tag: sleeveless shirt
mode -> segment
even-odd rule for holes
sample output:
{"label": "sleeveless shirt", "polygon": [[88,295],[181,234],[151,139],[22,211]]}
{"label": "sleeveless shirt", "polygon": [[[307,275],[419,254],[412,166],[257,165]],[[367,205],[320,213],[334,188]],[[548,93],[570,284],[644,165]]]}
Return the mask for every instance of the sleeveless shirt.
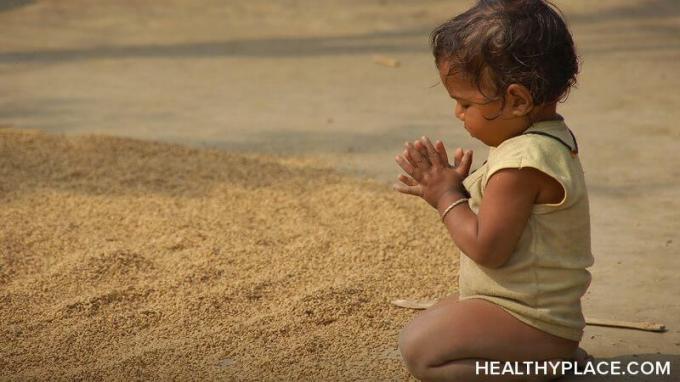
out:
{"label": "sleeveless shirt", "polygon": [[478,214],[487,181],[495,172],[505,168],[515,168],[532,167],[556,179],[563,187],[565,195],[561,202],[552,204],[535,204],[524,230],[511,256],[505,264],[498,268],[487,268],[476,263],[467,256],[460,256],[459,283],[459,299],[479,298],[487,300],[498,305],[516,318],[540,330],[561,337],[576,341],[581,339],[585,322],[582,312],[581,299],[591,282],[591,275],[587,268],[593,265],[594,259],[591,252],[589,206],[584,175],[577,153],[577,142],[564,122],[560,119],[535,123],[521,135],[506,140],[496,147],[491,147],[487,161],[464,180],[463,184],[470,194],[469,206],[474,212]]}

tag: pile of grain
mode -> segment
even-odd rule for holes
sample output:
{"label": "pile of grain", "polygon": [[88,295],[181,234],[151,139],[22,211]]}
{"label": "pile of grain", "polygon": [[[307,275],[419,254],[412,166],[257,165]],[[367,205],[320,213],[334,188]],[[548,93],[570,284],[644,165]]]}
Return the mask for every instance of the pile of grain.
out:
{"label": "pile of grain", "polygon": [[396,351],[398,331],[415,313],[389,305],[391,298],[439,298],[456,290],[457,254],[435,212],[422,201],[397,193],[378,183],[350,178],[308,160],[232,154],[224,152],[102,136],[65,137],[3,128],[0,133],[0,371],[11,379],[39,378],[132,379],[312,380],[401,379],[409,377]]}

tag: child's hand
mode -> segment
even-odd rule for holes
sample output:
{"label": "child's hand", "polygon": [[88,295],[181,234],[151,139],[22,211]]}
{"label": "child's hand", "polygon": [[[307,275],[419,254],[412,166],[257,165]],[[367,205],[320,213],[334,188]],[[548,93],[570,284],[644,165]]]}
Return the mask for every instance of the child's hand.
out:
{"label": "child's hand", "polygon": [[433,207],[437,209],[437,204],[441,197],[450,193],[461,194],[462,180],[468,175],[472,161],[472,151],[464,151],[460,148],[455,149],[454,166],[449,165],[448,156],[442,142],[438,141],[433,145],[426,136],[412,143],[406,142],[404,152],[395,158],[400,167],[411,176],[400,175],[399,179],[403,184],[396,183],[393,187],[396,191],[421,197]]}

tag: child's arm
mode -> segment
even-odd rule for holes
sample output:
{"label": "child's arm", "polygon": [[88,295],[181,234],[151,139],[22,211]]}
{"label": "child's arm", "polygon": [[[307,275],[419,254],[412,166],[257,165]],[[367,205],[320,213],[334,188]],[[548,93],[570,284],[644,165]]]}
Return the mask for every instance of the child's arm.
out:
{"label": "child's arm", "polygon": [[[503,169],[492,175],[487,184],[482,202],[477,215],[465,204],[460,207],[456,207],[447,214],[444,221],[449,233],[459,249],[476,262],[486,267],[495,268],[501,267],[510,257],[525,228],[538,192],[538,186],[536,176],[537,170],[526,168],[521,170],[515,169]],[[446,193],[439,198],[437,208],[441,215],[450,203],[462,197],[453,193]]]}
{"label": "child's arm", "polygon": [[[446,216],[444,221],[453,240],[462,252],[480,265],[492,268],[500,267],[509,259],[524,229],[541,189],[547,175],[535,169],[526,168],[522,169],[503,169],[492,175],[487,184],[478,215],[473,212],[466,203],[454,207]],[[449,166],[445,151],[440,141],[435,148],[426,136],[414,144],[409,144],[403,154],[397,157],[397,162],[411,177],[404,183],[410,187],[394,187],[398,191],[420,196],[442,214],[451,203],[463,197],[460,191],[460,184],[467,175],[472,159],[472,152],[456,152],[456,167]]]}

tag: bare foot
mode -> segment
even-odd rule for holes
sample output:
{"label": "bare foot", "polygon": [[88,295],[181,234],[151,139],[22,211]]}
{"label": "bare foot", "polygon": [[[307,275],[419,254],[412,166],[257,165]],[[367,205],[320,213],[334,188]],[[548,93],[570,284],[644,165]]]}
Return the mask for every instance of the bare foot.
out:
{"label": "bare foot", "polygon": [[587,364],[594,361],[594,357],[586,352],[583,348],[579,347],[575,352],[574,356],[569,360],[575,361],[580,369],[584,368]]}

